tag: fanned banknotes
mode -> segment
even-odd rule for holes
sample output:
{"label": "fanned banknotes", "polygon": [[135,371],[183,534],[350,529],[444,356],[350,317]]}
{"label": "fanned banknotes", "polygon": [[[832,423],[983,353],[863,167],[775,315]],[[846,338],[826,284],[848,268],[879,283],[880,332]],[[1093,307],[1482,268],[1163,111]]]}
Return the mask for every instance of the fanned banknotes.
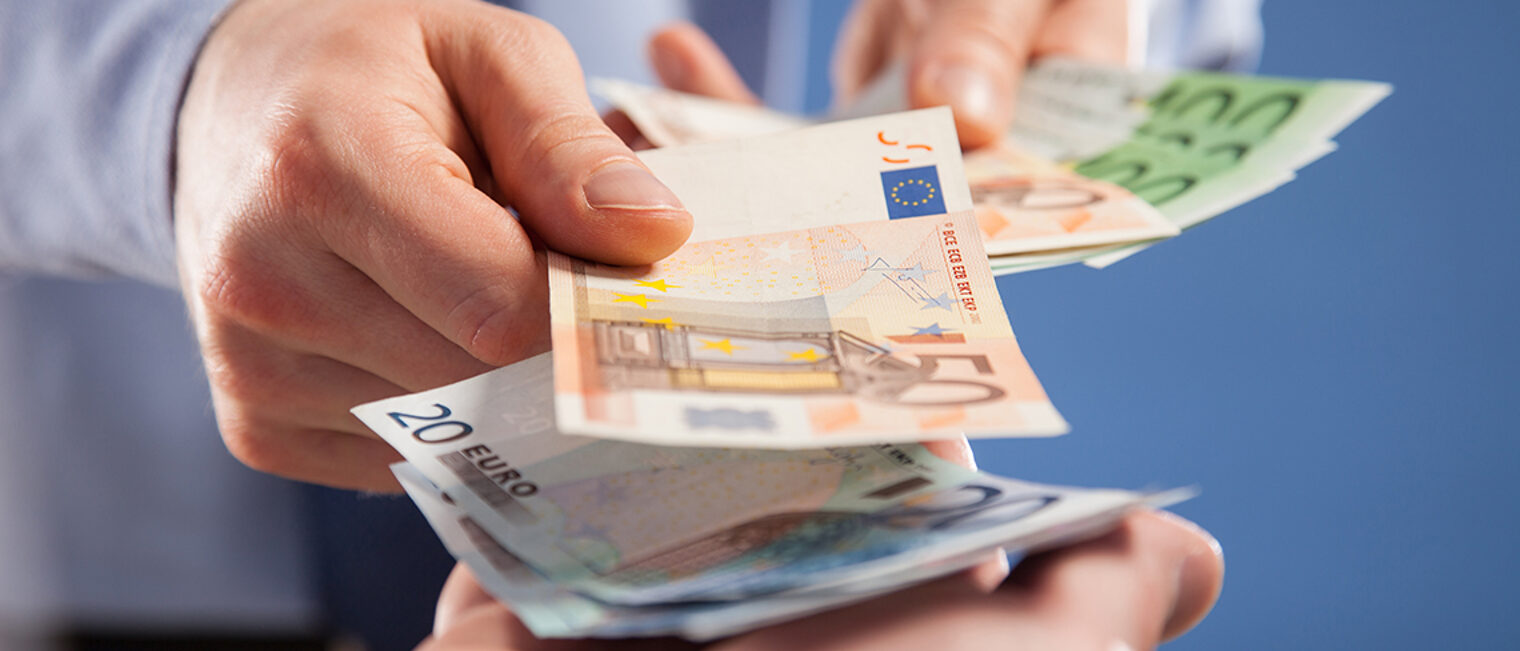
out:
{"label": "fanned banknotes", "polygon": [[558,422],[568,432],[668,444],[792,448],[982,436],[1038,436],[1064,433],[1067,429],[1019,350],[991,275],[972,212],[940,216],[850,224],[690,243],[655,265],[633,269],[592,264],[550,252],[549,268]]}
{"label": "fanned banknotes", "polygon": [[[1388,93],[1383,84],[1127,70],[1054,59],[1040,63],[1024,77],[1020,113],[1004,144],[962,157],[945,108],[814,125],[793,116],[612,82],[600,86],[658,144],[697,143],[640,154],[691,210],[696,219],[693,240],[660,263],[638,268],[609,268],[549,253],[553,352],[454,385],[360,406],[353,412],[408,459],[393,471],[449,547],[536,634],[546,637],[678,636],[705,641],[883,594],[980,563],[1002,549],[1025,552],[1101,533],[1131,508],[1187,496],[1045,486],[990,476],[948,463],[912,441],[986,435],[1055,435],[1066,428],[1021,354],[991,276],[1077,262],[1100,267],[1290,181],[1296,169],[1333,150],[1332,136]],[[889,102],[902,93],[883,85],[867,92],[868,101]]]}
{"label": "fanned banknotes", "polygon": [[557,431],[549,401],[550,356],[543,355],[453,385],[360,406],[353,412],[409,459],[396,473],[452,551],[538,635],[548,637],[679,635],[702,640],[864,599],[987,561],[1002,546],[1018,553],[1101,533],[1133,506],[1176,500],[1186,496],[1043,486],[978,473],[941,460],[915,444],[785,451],[663,447],[566,435]]}
{"label": "fanned banknotes", "polygon": [[[914,112],[880,115],[802,128],[810,123],[778,112],[611,80],[594,80],[593,86],[629,115],[651,141],[666,147],[642,153],[645,162],[673,188],[696,217],[695,241],[723,235],[756,233],[765,230],[724,228],[736,210],[799,226],[883,218],[887,212],[859,205],[870,193],[849,193],[844,200],[832,199],[841,169],[883,167],[890,160],[906,160],[912,153],[915,165],[936,164],[942,187],[960,187],[969,182],[988,254],[995,256],[1133,242],[1174,236],[1179,229],[1143,200],[1116,184],[1081,176],[1006,143],[967,155],[962,175],[958,142],[948,113],[924,115]],[[777,161],[785,161],[784,183],[749,183],[755,177],[734,168],[777,167]],[[951,196],[939,212],[954,212],[971,206]],[[786,203],[782,198],[804,197],[823,200]],[[818,213],[794,218],[798,206]],[[798,155],[799,144],[806,143],[807,155]],[[778,184],[790,189],[786,194],[774,192]]]}
{"label": "fanned banknotes", "polygon": [[[601,602],[545,578],[500,543],[450,497],[413,465],[403,462],[392,466],[393,472],[453,556],[468,566],[487,591],[512,609],[515,615],[539,638],[619,638],[676,635],[695,641],[706,641],[880,595],[963,567],[944,564],[940,574],[919,573],[897,576],[894,582],[877,581],[859,591],[817,595],[776,596],[732,602],[676,603],[641,606],[622,606]],[[973,562],[986,560],[985,552]]]}
{"label": "fanned banknotes", "polygon": [[[1392,92],[1388,84],[1342,80],[1297,80],[1185,71],[1171,76],[1168,83],[1147,100],[1153,114],[1127,143],[1081,163],[1075,168],[1082,174],[1115,182],[1146,198],[1179,227],[1188,228],[1274,188],[1293,177],[1293,172],[1335,149],[1330,139]],[[1103,252],[1089,260],[1091,266],[1104,267],[1143,249],[1143,244]]]}
{"label": "fanned banknotes", "polygon": [[[1035,193],[1024,187],[1000,194],[1019,198],[1017,205],[1044,205],[1045,209],[1022,212],[992,205],[998,193],[976,193],[993,268],[999,275],[1079,262],[1101,268],[1292,181],[1295,171],[1336,148],[1330,139],[1391,92],[1387,84],[1346,80],[1298,80],[1190,71],[1134,70],[1048,56],[1023,75],[1015,117],[1004,142],[988,151],[968,154],[967,175],[973,187],[991,184],[977,160],[1008,151],[1020,162],[1038,161],[1037,170],[1073,168],[1077,174],[1050,175],[1025,183],[1032,188],[1056,188]],[[662,145],[772,132],[801,124],[801,119],[754,107],[732,104],[606,81],[597,86]],[[892,65],[835,117],[853,118],[905,108],[904,66]],[[1092,210],[1073,204],[1084,197],[1107,197]],[[1071,179],[1091,179],[1093,184],[1070,191]],[[1145,202],[1155,208],[1138,212],[1130,207]],[[1057,228],[1085,224],[1063,235]]]}
{"label": "fanned banknotes", "polygon": [[971,186],[979,228],[985,237],[988,255],[995,260],[1000,256],[1157,239],[1176,235],[1180,230],[1148,203],[1118,185],[1078,174],[1021,151],[1008,143],[1000,143],[965,155],[966,176]]}
{"label": "fanned banknotes", "polygon": [[[1187,229],[1292,181],[1295,171],[1335,149],[1330,139],[1388,95],[1392,88],[1386,84],[1362,81],[1289,79],[1194,71],[1135,70],[1049,57],[1031,68],[1024,77],[1019,114],[1009,134],[1013,142],[1075,167],[1077,173],[1121,185],[1156,207],[1175,227]],[[997,268],[1027,270],[1059,263],[1081,261],[1102,268],[1148,247],[1149,242],[1116,246],[1093,246],[1056,255],[1037,254],[1043,261],[1020,260],[1017,256],[993,263]],[[1126,137],[1112,138],[1113,130],[1097,126],[1101,121],[1117,127]],[[1134,110],[1144,108],[1144,120],[1133,120]],[[891,104],[878,101],[877,110],[892,110]]]}

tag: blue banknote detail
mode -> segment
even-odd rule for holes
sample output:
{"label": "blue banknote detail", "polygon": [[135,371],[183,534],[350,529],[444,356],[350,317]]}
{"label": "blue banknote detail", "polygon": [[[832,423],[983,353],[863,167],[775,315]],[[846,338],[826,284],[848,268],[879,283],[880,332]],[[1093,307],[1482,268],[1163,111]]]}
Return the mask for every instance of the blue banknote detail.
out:
{"label": "blue banknote detail", "polygon": [[921,167],[881,172],[882,185],[890,219],[898,219],[946,213],[944,194],[940,185],[936,166],[930,165]]}
{"label": "blue banknote detail", "polygon": [[694,429],[713,428],[727,430],[756,430],[771,432],[775,430],[775,422],[772,414],[765,410],[752,411],[728,408],[705,409],[689,407],[685,411],[685,419],[688,427]]}

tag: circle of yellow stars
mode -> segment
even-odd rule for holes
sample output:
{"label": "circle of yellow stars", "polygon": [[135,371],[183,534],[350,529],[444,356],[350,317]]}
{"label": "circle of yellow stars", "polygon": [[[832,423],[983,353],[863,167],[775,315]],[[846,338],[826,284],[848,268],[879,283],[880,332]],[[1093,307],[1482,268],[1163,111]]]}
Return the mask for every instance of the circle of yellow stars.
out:
{"label": "circle of yellow stars", "polygon": [[[935,187],[927,181],[923,179],[913,179],[898,182],[891,190],[891,197],[894,202],[900,204],[914,207],[926,204],[935,198]],[[927,192],[926,196],[922,200],[916,201],[905,201],[899,197],[899,191],[910,185],[915,184],[924,187]]]}

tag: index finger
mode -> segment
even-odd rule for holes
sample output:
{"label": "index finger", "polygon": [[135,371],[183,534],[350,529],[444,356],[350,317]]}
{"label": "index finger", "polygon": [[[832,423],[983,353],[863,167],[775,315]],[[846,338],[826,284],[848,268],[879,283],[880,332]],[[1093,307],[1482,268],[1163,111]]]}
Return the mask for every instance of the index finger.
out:
{"label": "index finger", "polygon": [[961,437],[956,439],[930,441],[921,443],[928,451],[942,459],[973,470],[977,469],[972,450],[966,437]]}
{"label": "index finger", "polygon": [[909,62],[908,100],[913,107],[948,105],[952,108],[962,144],[971,148],[987,144],[1000,136],[1012,119],[1014,95],[1039,29],[1049,9],[1050,0],[954,0],[940,5],[913,46]]}

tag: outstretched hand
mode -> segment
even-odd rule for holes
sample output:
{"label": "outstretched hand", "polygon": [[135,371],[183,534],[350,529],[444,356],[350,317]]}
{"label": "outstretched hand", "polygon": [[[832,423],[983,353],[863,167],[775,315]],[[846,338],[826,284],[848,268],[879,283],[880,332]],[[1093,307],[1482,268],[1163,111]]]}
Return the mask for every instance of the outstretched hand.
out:
{"label": "outstretched hand", "polygon": [[942,105],[951,106],[963,146],[976,147],[994,142],[1008,127],[1013,117],[1018,83],[1029,61],[1040,56],[1059,55],[1113,64],[1125,64],[1132,42],[1131,2],[1124,0],[861,0],[847,18],[836,47],[833,73],[836,95],[847,100],[896,59],[906,60],[908,103],[915,108]]}
{"label": "outstretched hand", "polygon": [[[847,102],[898,60],[906,64],[908,104],[911,108],[950,105],[963,146],[973,148],[995,142],[1013,120],[1018,83],[1031,59],[1054,55],[1124,65],[1142,33],[1130,14],[1134,3],[1122,0],[860,0],[847,18],[837,40],[832,71],[835,102]],[[683,24],[670,27],[653,37],[651,52],[657,73],[666,85],[676,90],[739,102],[755,101],[721,51],[697,27]]]}
{"label": "outstretched hand", "polygon": [[[1209,534],[1188,521],[1164,512],[1140,511],[1128,517],[1118,529],[1098,539],[1024,560],[1007,579],[995,563],[850,607],[755,631],[712,645],[722,649],[984,649],[1148,649],[1191,630],[1212,608],[1222,585],[1223,563],[1219,545]],[[523,649],[677,648],[691,645],[678,640],[537,640],[503,607],[482,591],[464,567],[459,567],[446,586],[440,600],[434,638],[423,646],[434,651],[462,648]],[[757,102],[719,48],[695,26],[676,23],[652,38],[649,52],[659,78],[671,89],[738,102]],[[1104,2],[1075,0],[1057,5],[1046,19],[1049,31],[1034,51],[1116,60],[1123,57],[1123,40],[1100,42],[1073,32],[1082,12],[1098,10]],[[853,16],[855,34],[844,35],[835,76],[845,93],[856,90],[888,60],[884,42],[870,38],[872,57],[860,59],[862,21],[882,29],[884,3],[866,2]],[[973,462],[965,442],[928,443],[938,455],[968,466]],[[998,116],[988,127],[969,130],[961,123],[962,139],[995,138],[1005,125]],[[941,10],[970,11],[991,3],[943,3]],[[1123,25],[1099,22],[1088,35],[1107,29],[1123,32]],[[958,123],[976,117],[960,110]],[[924,27],[926,14],[909,21]]]}

